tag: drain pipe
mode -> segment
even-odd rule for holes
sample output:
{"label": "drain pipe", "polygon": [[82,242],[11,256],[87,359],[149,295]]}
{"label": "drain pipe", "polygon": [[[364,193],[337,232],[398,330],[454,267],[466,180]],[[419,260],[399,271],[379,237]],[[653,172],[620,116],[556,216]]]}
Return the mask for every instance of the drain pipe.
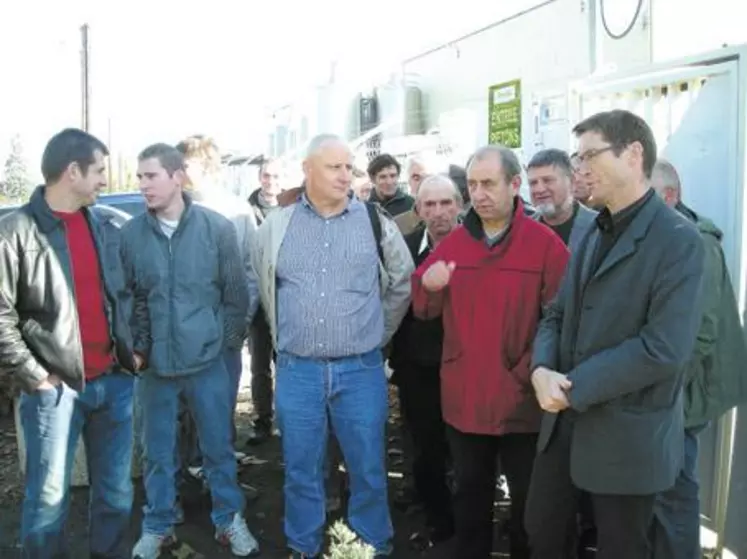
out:
{"label": "drain pipe", "polygon": [[582,10],[587,9],[588,35],[588,50],[589,74],[592,75],[597,71],[598,63],[598,52],[599,48],[598,41],[597,25],[598,7],[598,0],[582,0],[581,4]]}

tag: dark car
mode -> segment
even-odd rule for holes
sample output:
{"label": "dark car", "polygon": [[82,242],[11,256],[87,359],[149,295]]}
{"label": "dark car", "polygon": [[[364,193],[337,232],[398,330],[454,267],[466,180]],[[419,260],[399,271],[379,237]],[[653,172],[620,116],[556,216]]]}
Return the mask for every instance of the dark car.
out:
{"label": "dark car", "polygon": [[[138,215],[146,210],[145,202],[142,196],[139,192],[132,193],[110,193],[99,195],[95,208],[101,209],[108,214],[115,214],[120,218]],[[10,213],[20,207],[19,205],[0,206],[0,217]],[[114,209],[114,212],[110,212],[109,209]]]}

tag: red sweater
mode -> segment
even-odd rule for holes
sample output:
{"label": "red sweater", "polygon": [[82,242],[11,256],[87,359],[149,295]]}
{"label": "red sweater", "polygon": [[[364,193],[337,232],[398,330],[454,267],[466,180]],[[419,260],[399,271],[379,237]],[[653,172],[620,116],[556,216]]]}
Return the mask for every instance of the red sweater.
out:
{"label": "red sweater", "polygon": [[[477,215],[470,213],[463,224],[446,237],[413,274],[413,310],[416,317],[431,318],[443,314],[444,338],[441,371],[441,390],[444,421],[463,433],[494,435],[539,431],[541,415],[530,380],[530,363],[533,342],[543,306],[554,297],[563,276],[569,252],[559,237],[547,227],[526,216],[522,204],[518,200],[510,228],[505,238],[491,249],[486,242]],[[422,276],[433,263],[440,260],[456,263],[456,268],[446,289],[438,293],[427,293],[422,285]]]}
{"label": "red sweater", "polygon": [[79,211],[72,213],[55,212],[56,216],[63,220],[66,230],[66,236],[70,257],[70,261],[83,355],[85,375],[86,379],[90,380],[100,375],[109,369],[113,362],[112,347],[108,323],[104,307],[104,292],[99,261],[94,239],[83,212]]}

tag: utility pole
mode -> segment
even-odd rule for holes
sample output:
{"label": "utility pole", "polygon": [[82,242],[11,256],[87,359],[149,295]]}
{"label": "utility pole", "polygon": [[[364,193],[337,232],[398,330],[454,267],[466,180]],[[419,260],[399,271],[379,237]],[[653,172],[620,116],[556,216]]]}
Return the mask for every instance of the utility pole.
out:
{"label": "utility pole", "polygon": [[[110,116],[107,121],[107,144],[110,150],[112,149],[112,122]],[[108,182],[110,191],[113,185],[113,180],[112,157],[110,157],[109,162],[107,166],[108,170]]]}
{"label": "utility pole", "polygon": [[81,33],[81,84],[82,102],[81,106],[82,118],[82,129],[86,131],[90,130],[90,55],[89,32],[89,28],[88,24],[83,24],[80,29]]}

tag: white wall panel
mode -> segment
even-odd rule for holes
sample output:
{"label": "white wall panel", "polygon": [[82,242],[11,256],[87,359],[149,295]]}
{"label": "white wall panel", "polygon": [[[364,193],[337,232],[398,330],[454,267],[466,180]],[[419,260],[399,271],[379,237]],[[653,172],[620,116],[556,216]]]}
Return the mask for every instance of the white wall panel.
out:
{"label": "white wall panel", "polygon": [[525,100],[523,110],[525,114],[523,130],[531,129],[531,103],[526,93],[532,89],[552,86],[585,76],[589,73],[588,15],[578,0],[558,0],[535,10],[445,48],[405,63],[405,71],[416,75],[424,93],[424,108],[428,126],[437,126],[441,114],[460,109],[472,112],[476,125],[474,142],[481,144],[487,140],[487,106],[489,85],[521,77]]}

